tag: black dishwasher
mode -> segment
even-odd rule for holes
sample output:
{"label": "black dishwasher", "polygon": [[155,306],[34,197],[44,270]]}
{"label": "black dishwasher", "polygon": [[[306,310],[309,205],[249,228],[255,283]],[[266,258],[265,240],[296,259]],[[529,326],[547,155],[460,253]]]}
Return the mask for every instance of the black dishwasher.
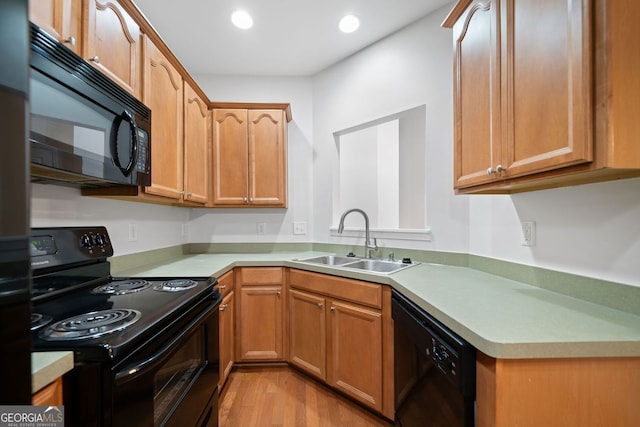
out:
{"label": "black dishwasher", "polygon": [[396,427],[475,427],[475,348],[397,291],[393,289],[392,302],[392,314],[394,321],[394,357]]}

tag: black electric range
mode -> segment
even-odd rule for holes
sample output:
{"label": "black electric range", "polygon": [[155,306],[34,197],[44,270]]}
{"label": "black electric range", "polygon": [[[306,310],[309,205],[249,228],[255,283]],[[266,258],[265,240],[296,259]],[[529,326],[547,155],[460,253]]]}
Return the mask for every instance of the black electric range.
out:
{"label": "black electric range", "polygon": [[[135,426],[171,426],[171,419],[184,421],[188,413],[194,423],[217,408],[218,350],[218,307],[221,297],[217,290],[215,277],[112,277],[107,258],[113,255],[113,248],[106,227],[32,228],[31,244],[32,284],[32,346],[34,351],[73,351],[75,367],[64,379],[65,417],[68,425],[116,426],[136,420]],[[129,398],[138,403],[137,408],[119,403],[124,396],[130,394]],[[85,397],[87,392],[95,392],[93,399]]]}

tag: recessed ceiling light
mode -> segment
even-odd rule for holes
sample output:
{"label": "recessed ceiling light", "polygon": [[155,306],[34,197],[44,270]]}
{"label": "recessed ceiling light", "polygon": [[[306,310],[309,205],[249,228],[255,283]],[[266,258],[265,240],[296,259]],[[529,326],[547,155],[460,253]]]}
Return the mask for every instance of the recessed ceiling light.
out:
{"label": "recessed ceiling light", "polygon": [[231,16],[231,20],[233,24],[237,27],[241,29],[250,29],[253,25],[253,20],[251,16],[247,11],[239,10],[234,12]]}
{"label": "recessed ceiling light", "polygon": [[352,15],[346,15],[340,20],[339,24],[339,28],[342,32],[347,33],[351,33],[355,31],[359,28],[360,22],[356,16]]}

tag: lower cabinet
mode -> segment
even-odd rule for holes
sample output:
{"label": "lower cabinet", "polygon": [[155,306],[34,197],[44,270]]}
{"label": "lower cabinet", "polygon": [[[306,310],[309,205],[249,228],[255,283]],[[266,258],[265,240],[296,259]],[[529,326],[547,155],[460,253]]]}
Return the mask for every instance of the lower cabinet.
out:
{"label": "lower cabinet", "polygon": [[541,426],[592,427],[606,426],[627,427],[640,426],[640,412],[638,408],[638,392],[640,388],[640,358],[635,357],[540,359],[496,359],[478,352],[477,359],[476,427],[537,427]]}
{"label": "lower cabinet", "polygon": [[37,392],[32,396],[32,405],[37,406],[59,406],[63,405],[63,390],[62,377],[60,377],[55,380]]}
{"label": "lower cabinet", "polygon": [[289,356],[289,362],[323,381],[327,382],[326,368],[327,346],[327,320],[326,297],[298,290],[292,289],[289,292],[289,339],[290,343]]}
{"label": "lower cabinet", "polygon": [[221,391],[230,373],[234,363],[235,355],[235,341],[234,337],[235,331],[235,308],[234,273],[233,270],[221,276],[218,280],[218,288],[223,298],[219,308],[219,357],[220,361],[219,384],[219,391]]}
{"label": "lower cabinet", "polygon": [[237,318],[236,361],[242,362],[263,361],[284,361],[284,346],[283,327],[284,311],[283,282],[284,270],[280,267],[245,267],[236,270],[236,287],[239,297],[236,302],[238,311]]}
{"label": "lower cabinet", "polygon": [[289,348],[288,361],[293,365],[325,382],[332,387],[388,417],[393,419],[393,337],[390,307],[390,290],[387,286],[296,270],[291,270],[289,276]]}

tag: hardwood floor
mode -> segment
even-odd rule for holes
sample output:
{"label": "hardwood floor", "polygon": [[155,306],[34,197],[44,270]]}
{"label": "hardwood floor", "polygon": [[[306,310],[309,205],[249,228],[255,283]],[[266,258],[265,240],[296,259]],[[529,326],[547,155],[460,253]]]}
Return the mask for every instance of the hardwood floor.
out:
{"label": "hardwood floor", "polygon": [[219,427],[300,427],[304,426],[331,427],[390,427],[394,425],[373,414],[321,384],[291,368],[284,367],[246,367],[236,368],[229,378],[220,397],[219,410]]}

